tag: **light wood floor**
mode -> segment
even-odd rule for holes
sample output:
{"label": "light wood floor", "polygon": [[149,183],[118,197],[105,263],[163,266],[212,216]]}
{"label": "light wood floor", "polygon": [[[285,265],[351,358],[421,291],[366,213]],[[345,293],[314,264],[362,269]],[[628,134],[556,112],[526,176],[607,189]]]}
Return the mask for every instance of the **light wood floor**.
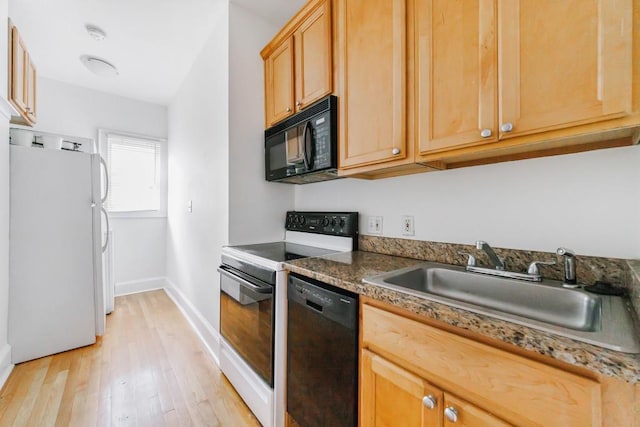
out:
{"label": "light wood floor", "polygon": [[104,338],[94,345],[24,363],[17,365],[0,393],[0,426],[191,426],[259,426],[258,422],[206,352],[193,331],[175,305],[162,290],[116,298],[116,309],[107,319],[107,329]]}

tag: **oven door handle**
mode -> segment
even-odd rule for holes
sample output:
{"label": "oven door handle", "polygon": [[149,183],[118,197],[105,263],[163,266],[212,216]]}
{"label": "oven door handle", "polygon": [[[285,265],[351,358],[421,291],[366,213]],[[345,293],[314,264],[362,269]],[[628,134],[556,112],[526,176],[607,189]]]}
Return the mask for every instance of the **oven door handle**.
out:
{"label": "oven door handle", "polygon": [[242,286],[251,290],[255,292],[263,294],[272,293],[272,287],[268,285],[265,286],[257,285],[243,278],[232,273],[223,267],[222,266],[217,269],[219,273],[224,275],[238,282]]}

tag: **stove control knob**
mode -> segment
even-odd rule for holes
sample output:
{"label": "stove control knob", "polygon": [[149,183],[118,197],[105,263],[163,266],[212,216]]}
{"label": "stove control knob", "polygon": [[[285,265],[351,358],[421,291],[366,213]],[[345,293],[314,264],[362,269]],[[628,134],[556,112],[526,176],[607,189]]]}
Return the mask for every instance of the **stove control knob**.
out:
{"label": "stove control knob", "polygon": [[299,219],[299,221],[300,225],[304,225],[306,221],[305,217],[304,216],[300,216]]}
{"label": "stove control knob", "polygon": [[345,225],[345,219],[343,218],[341,218],[339,222],[340,227],[343,228]]}
{"label": "stove control knob", "polygon": [[326,227],[327,226],[329,225],[329,219],[325,217],[322,220],[322,225]]}
{"label": "stove control knob", "polygon": [[331,220],[331,226],[335,226],[336,224],[336,220],[337,219],[333,218]]}

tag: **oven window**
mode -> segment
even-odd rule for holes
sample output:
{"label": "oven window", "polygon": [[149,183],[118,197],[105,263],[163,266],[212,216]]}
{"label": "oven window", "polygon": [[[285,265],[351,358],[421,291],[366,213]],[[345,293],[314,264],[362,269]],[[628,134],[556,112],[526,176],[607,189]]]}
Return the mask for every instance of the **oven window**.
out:
{"label": "oven window", "polygon": [[274,304],[273,293],[262,293],[256,292],[244,285],[241,279],[237,280],[226,274],[221,274],[221,290],[220,299],[221,309],[220,324],[221,334],[234,349],[268,385],[273,386],[273,346]]}

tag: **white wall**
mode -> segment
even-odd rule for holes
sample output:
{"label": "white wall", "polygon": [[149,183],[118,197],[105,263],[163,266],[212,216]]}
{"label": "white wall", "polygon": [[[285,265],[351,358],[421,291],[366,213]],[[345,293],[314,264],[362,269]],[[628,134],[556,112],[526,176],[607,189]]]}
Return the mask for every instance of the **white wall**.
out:
{"label": "white wall", "polygon": [[12,367],[10,360],[10,348],[7,341],[8,318],[9,257],[9,214],[10,210],[9,203],[9,131],[10,107],[6,100],[8,83],[6,77],[8,50],[8,33],[6,25],[8,17],[8,0],[0,0],[0,21],[1,25],[0,34],[0,75],[5,75],[4,79],[0,79],[0,386],[4,383]]}
{"label": "white wall", "polygon": [[[167,253],[167,277],[195,307],[213,327],[218,328],[219,294],[219,282],[217,268],[220,258],[220,248],[228,242],[228,142],[229,138],[228,91],[228,4],[221,4],[221,11],[214,17],[216,24],[209,38],[169,107],[169,163]],[[187,202],[193,200],[193,213],[187,213]]]}
{"label": "white wall", "polygon": [[279,240],[284,237],[284,226],[285,212],[294,207],[294,189],[291,185],[266,182],[264,174],[264,86],[263,61],[259,53],[279,29],[241,6],[231,3],[230,7],[229,82],[229,244],[254,243]]}
{"label": "white wall", "polygon": [[[92,138],[97,142],[99,127],[161,138],[167,138],[167,107],[134,100],[89,89],[45,78],[38,78],[38,120],[35,129],[81,137]],[[165,276],[165,258],[166,218],[111,218],[111,227],[114,233],[114,274],[117,285],[123,283]]]}
{"label": "white wall", "polygon": [[402,215],[413,215],[415,219],[415,239],[470,244],[481,239],[496,247],[537,250],[553,252],[559,246],[568,247],[583,255],[640,259],[640,146],[635,146],[558,156],[371,181],[347,179],[296,187],[296,209],[356,210],[361,212],[360,232],[366,235],[366,216],[383,215],[383,236],[401,237],[400,223]]}
{"label": "white wall", "polygon": [[[8,0],[0,0],[0,70],[2,70],[2,75],[6,75],[5,73],[8,68],[8,50],[7,52],[8,44]],[[3,80],[4,81],[0,81],[0,98],[6,99],[8,95],[8,82]]]}

